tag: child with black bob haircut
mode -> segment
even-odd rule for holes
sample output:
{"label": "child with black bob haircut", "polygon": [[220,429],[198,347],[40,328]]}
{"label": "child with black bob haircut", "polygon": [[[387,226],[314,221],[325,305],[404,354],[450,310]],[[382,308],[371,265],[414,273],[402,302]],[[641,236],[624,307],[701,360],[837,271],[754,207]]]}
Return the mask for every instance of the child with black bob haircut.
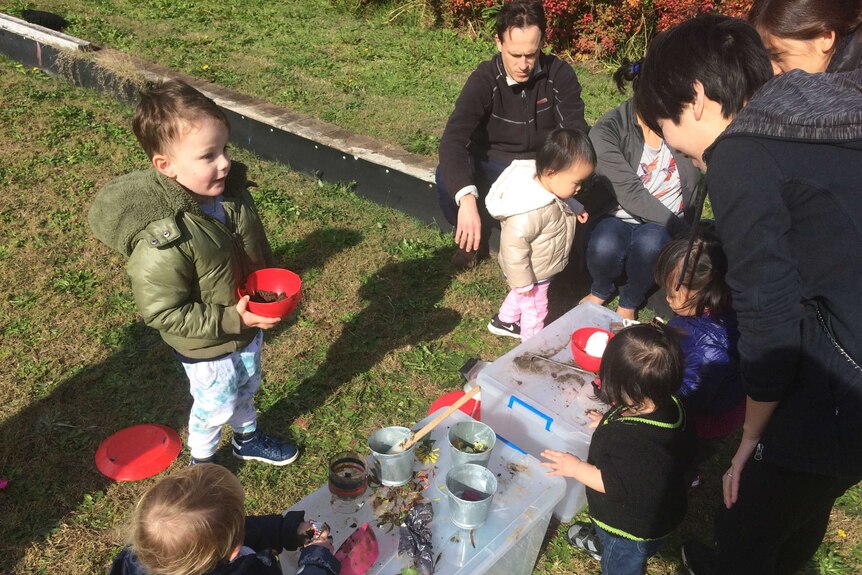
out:
{"label": "child with black bob haircut", "polygon": [[109,575],[283,575],[277,556],[284,549],[293,550],[304,545],[299,558],[300,572],[306,575],[338,575],[341,563],[332,555],[332,542],[328,531],[316,529],[312,523],[304,521],[304,511],[293,511],[283,515],[245,516],[243,489],[238,479],[226,468],[212,464],[199,464],[184,469],[160,480],[143,495],[136,506],[132,522],[131,545],[124,548],[114,561]]}
{"label": "child with black bob haircut", "polygon": [[683,382],[678,393],[697,429],[698,441],[697,464],[703,463],[715,453],[720,441],[735,432],[743,423],[745,412],[745,397],[739,365],[737,319],[731,305],[731,291],[725,280],[727,260],[712,224],[703,222],[698,225],[697,236],[691,247],[685,270],[683,266],[690,246],[686,238],[673,239],[660,253],[656,265],[655,280],[665,291],[668,305],[676,315],[667,325],[682,332],[681,347],[684,358]]}
{"label": "child with black bob haircut", "polygon": [[642,574],[648,558],[657,552],[666,537],[683,521],[687,508],[687,477],[695,456],[696,438],[681,401],[675,396],[682,381],[682,359],[677,337],[674,331],[659,325],[639,324],[622,330],[610,340],[604,353],[599,372],[601,399],[612,407],[599,421],[591,441],[587,462],[572,454],[550,450],[543,451],[541,456],[550,461],[542,463],[553,471],[548,474],[574,478],[585,485],[592,523],[577,522],[569,530],[570,542],[601,561],[602,573],[616,575]]}

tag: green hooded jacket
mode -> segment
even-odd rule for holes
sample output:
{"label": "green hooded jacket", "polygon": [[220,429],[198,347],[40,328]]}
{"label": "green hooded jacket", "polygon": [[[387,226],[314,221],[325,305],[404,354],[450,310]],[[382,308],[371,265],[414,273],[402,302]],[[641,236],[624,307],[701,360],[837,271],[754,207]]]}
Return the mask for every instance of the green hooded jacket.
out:
{"label": "green hooded jacket", "polygon": [[128,258],[126,269],[130,277],[135,301],[146,325],[157,329],[165,342],[182,355],[194,359],[210,359],[245,348],[257,333],[257,328],[243,328],[235,306],[238,301],[237,288],[252,271],[272,265],[272,253],[252,198],[247,189],[246,165],[234,162],[227,178],[223,198],[226,224],[204,214],[194,199],[182,186],[153,169],[131,173],[114,180],[100,189],[88,217],[96,238]]}

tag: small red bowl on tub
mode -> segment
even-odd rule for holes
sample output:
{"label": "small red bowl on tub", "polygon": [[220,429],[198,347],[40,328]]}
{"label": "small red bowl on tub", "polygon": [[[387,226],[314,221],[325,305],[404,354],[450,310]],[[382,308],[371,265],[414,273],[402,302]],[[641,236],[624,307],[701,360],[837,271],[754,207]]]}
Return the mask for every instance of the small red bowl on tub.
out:
{"label": "small red bowl on tub", "polygon": [[[293,272],[282,268],[264,268],[250,274],[246,280],[245,285],[238,288],[237,292],[240,298],[249,295],[253,298],[248,301],[248,311],[261,316],[275,318],[283,318],[289,315],[298,305],[301,295],[301,278]],[[255,301],[255,294],[259,291],[264,291],[276,294],[284,294],[284,299],[272,302],[263,302]]]}
{"label": "small red bowl on tub", "polygon": [[598,372],[601,362],[601,355],[598,356],[587,353],[586,348],[591,337],[598,333],[606,334],[608,342],[613,335],[613,333],[607,330],[596,327],[584,327],[574,331],[571,338],[571,348],[574,359],[579,366],[593,372]]}

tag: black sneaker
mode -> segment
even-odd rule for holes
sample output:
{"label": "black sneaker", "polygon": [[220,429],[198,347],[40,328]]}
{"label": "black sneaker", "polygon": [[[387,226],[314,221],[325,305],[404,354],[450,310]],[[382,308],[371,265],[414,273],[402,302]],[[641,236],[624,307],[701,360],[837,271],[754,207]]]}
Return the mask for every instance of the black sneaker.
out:
{"label": "black sneaker", "polygon": [[681,556],[683,565],[688,575],[717,575],[715,551],[711,548],[697,541],[691,541],[683,544],[681,551]]}
{"label": "black sneaker", "polygon": [[232,442],[234,456],[243,460],[254,460],[277,466],[286,465],[296,460],[299,454],[298,449],[295,445],[282,441],[256,430],[252,437],[246,440],[238,439],[238,434],[234,434]]}
{"label": "black sneaker", "polygon": [[580,550],[588,554],[595,560],[601,561],[602,545],[596,533],[592,523],[578,521],[568,530],[567,537],[571,545]]}
{"label": "black sneaker", "polygon": [[516,338],[520,339],[520,326],[519,322],[509,323],[502,322],[496,314],[487,325],[488,329],[492,334]]}

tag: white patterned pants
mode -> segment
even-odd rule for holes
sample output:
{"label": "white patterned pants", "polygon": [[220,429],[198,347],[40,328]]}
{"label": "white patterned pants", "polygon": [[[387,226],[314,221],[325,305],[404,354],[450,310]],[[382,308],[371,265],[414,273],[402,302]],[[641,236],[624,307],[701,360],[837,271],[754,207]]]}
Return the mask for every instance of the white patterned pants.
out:
{"label": "white patterned pants", "polygon": [[216,360],[182,364],[189,379],[193,405],[190,413],[188,442],[192,457],[199,459],[211,457],[217,449],[223,424],[230,424],[234,432],[247,433],[256,430],[256,410],[252,398],[261,385],[261,351],[263,332],[259,332],[246,348]]}

